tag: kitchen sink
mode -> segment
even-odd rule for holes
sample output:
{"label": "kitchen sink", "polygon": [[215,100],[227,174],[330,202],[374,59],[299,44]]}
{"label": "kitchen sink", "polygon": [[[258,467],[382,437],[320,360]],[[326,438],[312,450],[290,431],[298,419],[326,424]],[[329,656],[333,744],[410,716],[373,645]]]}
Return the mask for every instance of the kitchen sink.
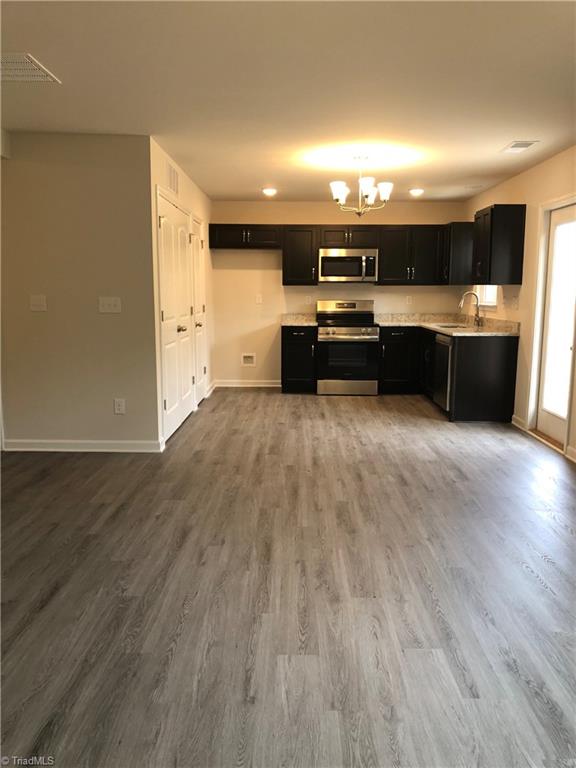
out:
{"label": "kitchen sink", "polygon": [[443,328],[460,329],[467,329],[471,327],[467,325],[466,325],[450,323],[437,323],[436,326],[439,327]]}

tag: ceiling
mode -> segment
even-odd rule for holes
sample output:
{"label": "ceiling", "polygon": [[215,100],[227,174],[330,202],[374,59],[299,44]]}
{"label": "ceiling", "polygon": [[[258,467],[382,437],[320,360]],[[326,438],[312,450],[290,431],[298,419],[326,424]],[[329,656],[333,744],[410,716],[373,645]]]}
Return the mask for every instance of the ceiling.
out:
{"label": "ceiling", "polygon": [[[3,126],[9,130],[152,134],[213,200],[256,200],[266,184],[279,187],[278,200],[326,200],[330,194],[326,182],[339,176],[351,181],[354,173],[304,165],[300,158],[303,151],[338,142],[393,142],[420,150],[421,157],[400,168],[378,170],[376,179],[395,181],[394,199],[405,199],[410,186],[424,187],[424,199],[463,200],[575,143],[575,3],[567,2],[3,2],[2,43],[4,52],[29,52],[61,79],[62,84],[3,84]],[[538,139],[534,148],[518,156],[500,151],[511,141]]]}

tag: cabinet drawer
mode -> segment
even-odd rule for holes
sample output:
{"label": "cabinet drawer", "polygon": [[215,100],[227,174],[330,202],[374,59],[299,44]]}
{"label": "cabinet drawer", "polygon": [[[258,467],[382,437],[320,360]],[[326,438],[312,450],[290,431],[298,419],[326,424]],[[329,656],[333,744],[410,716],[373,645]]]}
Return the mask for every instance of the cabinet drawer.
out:
{"label": "cabinet drawer", "polygon": [[396,339],[401,340],[402,338],[411,339],[419,335],[419,327],[402,326],[398,327],[387,326],[380,328],[380,340],[387,340]]}
{"label": "cabinet drawer", "polygon": [[315,341],[317,338],[317,326],[284,326],[282,329],[282,340],[296,342],[296,341],[311,342]]}

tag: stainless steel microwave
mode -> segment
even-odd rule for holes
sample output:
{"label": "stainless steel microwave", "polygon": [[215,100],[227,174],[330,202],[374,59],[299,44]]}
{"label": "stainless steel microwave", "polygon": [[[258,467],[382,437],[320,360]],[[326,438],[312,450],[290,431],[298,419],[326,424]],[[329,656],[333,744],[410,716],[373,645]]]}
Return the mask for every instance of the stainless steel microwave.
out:
{"label": "stainless steel microwave", "polygon": [[319,252],[318,276],[319,282],[355,282],[376,283],[378,270],[378,249],[353,249],[321,248]]}

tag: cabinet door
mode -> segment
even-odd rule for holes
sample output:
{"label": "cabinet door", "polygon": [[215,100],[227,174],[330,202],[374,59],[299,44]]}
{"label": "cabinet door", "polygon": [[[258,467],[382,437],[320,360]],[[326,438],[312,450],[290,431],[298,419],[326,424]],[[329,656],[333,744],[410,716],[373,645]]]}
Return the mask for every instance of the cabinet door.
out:
{"label": "cabinet door", "polygon": [[491,228],[491,209],[486,209],[476,213],[474,221],[473,242],[472,282],[476,284],[490,284],[490,250]]}
{"label": "cabinet door", "polygon": [[247,247],[252,248],[265,248],[276,249],[281,247],[281,226],[256,225],[246,225],[246,239]]}
{"label": "cabinet door", "polygon": [[417,329],[389,328],[382,329],[380,344],[380,393],[409,393],[418,391],[419,367],[419,335]]}
{"label": "cabinet door", "polygon": [[373,225],[371,226],[352,226],[348,228],[348,247],[359,248],[378,248],[378,227]]}
{"label": "cabinet door", "polygon": [[335,226],[320,227],[320,247],[344,248],[349,246],[348,239],[348,227],[335,225]]}
{"label": "cabinet door", "polygon": [[490,237],[490,283],[499,285],[522,284],[526,206],[515,204],[498,204],[493,206],[490,221],[491,226]]}
{"label": "cabinet door", "polygon": [[410,282],[411,266],[409,242],[409,226],[381,226],[379,236],[379,284],[389,283],[402,284]]}
{"label": "cabinet door", "polygon": [[472,278],[473,270],[473,222],[455,222],[446,225],[443,251],[444,255],[443,264],[443,278],[448,277],[442,282],[448,282],[452,285],[464,286],[474,282]]}
{"label": "cabinet door", "polygon": [[209,244],[211,249],[235,249],[247,247],[246,238],[247,225],[231,225],[211,224],[209,228]]}
{"label": "cabinet door", "polygon": [[316,233],[316,228],[303,226],[285,226],[283,234],[283,257],[282,261],[283,275],[283,285],[312,285],[317,283],[317,273],[318,251]]}
{"label": "cabinet door", "polygon": [[424,285],[431,285],[441,282],[441,266],[442,246],[443,226],[418,225],[410,227],[411,239],[412,269],[411,274],[413,283]]}
{"label": "cabinet door", "polygon": [[430,331],[424,330],[421,334],[421,341],[420,345],[421,355],[420,380],[420,388],[430,399],[433,395],[434,387],[435,338],[435,333]]}
{"label": "cabinet door", "polygon": [[282,358],[282,392],[316,392],[316,328],[283,327],[282,332],[282,348],[281,352]]}

